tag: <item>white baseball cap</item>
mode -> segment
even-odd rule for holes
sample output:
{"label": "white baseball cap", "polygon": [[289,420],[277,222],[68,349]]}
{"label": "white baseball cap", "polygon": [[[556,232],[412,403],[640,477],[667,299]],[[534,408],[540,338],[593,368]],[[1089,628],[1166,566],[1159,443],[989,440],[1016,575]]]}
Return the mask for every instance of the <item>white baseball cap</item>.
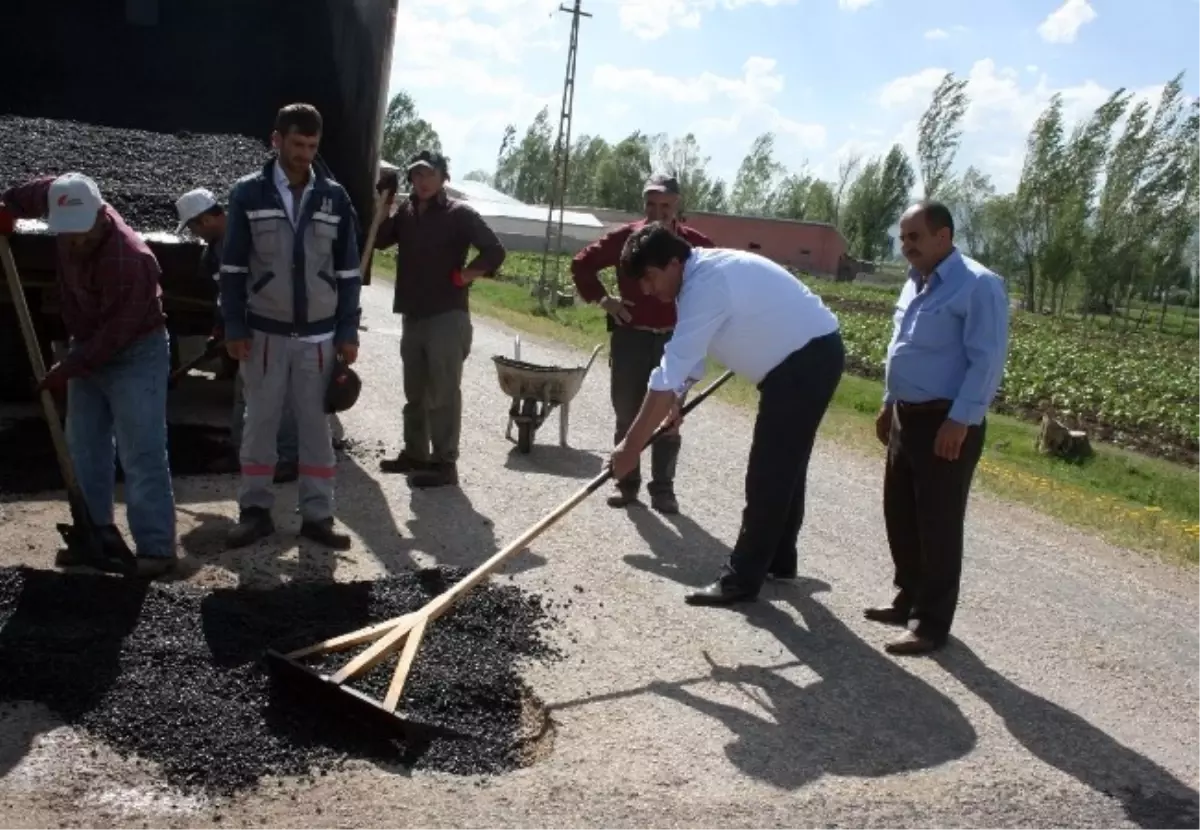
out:
{"label": "white baseball cap", "polygon": [[98,212],[104,204],[100,191],[94,180],[80,173],[70,172],[57,177],[52,183],[49,190],[48,230],[52,233],[84,233],[91,230],[96,222]]}
{"label": "white baseball cap", "polygon": [[176,207],[180,222],[175,233],[181,233],[188,223],[204,212],[219,204],[213,194],[209,189],[199,188],[185,194],[177,200]]}

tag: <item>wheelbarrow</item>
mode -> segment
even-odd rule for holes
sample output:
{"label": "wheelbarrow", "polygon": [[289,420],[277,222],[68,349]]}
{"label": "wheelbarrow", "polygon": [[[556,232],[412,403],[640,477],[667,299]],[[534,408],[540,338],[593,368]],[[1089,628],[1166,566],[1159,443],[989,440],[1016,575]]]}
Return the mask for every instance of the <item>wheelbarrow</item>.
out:
{"label": "wheelbarrow", "polygon": [[587,364],[581,367],[544,366],[520,360],[520,336],[514,340],[514,358],[498,355],[493,357],[501,390],[512,399],[505,438],[511,442],[514,423],[517,428],[517,444],[519,452],[527,454],[531,451],[536,432],[556,407],[560,413],[560,446],[567,446],[570,404],[579,391],[586,376],[602,346],[595,347]]}

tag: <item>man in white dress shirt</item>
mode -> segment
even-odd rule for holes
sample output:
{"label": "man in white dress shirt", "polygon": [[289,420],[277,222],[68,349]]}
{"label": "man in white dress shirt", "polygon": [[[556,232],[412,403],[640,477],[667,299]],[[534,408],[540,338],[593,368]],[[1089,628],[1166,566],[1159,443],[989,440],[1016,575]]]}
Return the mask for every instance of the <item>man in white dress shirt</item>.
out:
{"label": "man in white dress shirt", "polygon": [[759,255],[731,249],[694,247],[660,223],[638,228],[626,242],[622,255],[622,271],[640,282],[642,290],[662,300],[677,302],[678,322],[659,366],[653,372],[641,410],[611,458],[611,467],[617,479],[633,469],[655,429],[668,418],[677,418],[684,395],[704,375],[707,356],[758,385],[760,397],[745,481],[746,500],[739,537],[720,578],[686,597],[690,604],[723,605],[754,599],[766,578],[795,578],[797,571],[797,541],[803,519],[807,470],[817,431],[844,370],[845,354],[837,318],[822,301],[786,269]]}

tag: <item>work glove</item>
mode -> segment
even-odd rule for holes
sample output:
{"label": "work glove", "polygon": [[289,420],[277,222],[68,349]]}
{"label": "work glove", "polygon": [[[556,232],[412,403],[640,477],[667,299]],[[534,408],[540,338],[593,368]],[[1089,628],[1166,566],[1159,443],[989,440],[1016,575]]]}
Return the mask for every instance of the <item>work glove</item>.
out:
{"label": "work glove", "polygon": [[0,236],[8,236],[15,233],[16,215],[5,205],[0,202]]}
{"label": "work glove", "polygon": [[215,327],[206,341],[205,348],[205,354],[211,356],[215,356],[218,352],[221,345],[224,339],[222,327]]}

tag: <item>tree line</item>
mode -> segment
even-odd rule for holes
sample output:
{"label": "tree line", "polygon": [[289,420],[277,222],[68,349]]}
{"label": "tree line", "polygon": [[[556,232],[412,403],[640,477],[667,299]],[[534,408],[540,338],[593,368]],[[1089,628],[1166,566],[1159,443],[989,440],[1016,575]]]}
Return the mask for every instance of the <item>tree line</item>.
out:
{"label": "tree line", "polygon": [[[640,212],[643,182],[655,170],[676,175],[683,191],[684,209],[832,223],[844,234],[851,255],[870,262],[898,255],[889,233],[906,206],[916,198],[937,198],[948,204],[956,218],[956,240],[964,250],[1004,275],[1026,309],[1053,314],[1076,310],[1091,315],[1129,306],[1133,299],[1167,301],[1196,300],[1195,284],[1200,132],[1200,104],[1183,96],[1182,72],[1166,84],[1156,106],[1120,88],[1081,123],[1067,124],[1061,94],[1054,95],[1029,133],[1021,176],[1013,193],[998,193],[989,176],[972,165],[959,172],[954,163],[962,140],[961,125],[970,103],[968,83],[949,73],[941,80],[919,122],[915,160],[898,144],[873,157],[851,156],[842,161],[833,180],[820,179],[806,168],[793,172],[776,159],[776,136],[769,131],[755,138],[731,184],[709,173],[709,160],[692,133],[678,138],[636,131],[614,143],[596,134],[575,137],[568,153],[565,205]],[[525,203],[545,205],[551,200],[557,140],[550,112],[545,107],[522,132],[510,123],[501,137],[493,170],[471,170],[464,178],[484,182]],[[401,91],[393,97],[385,120],[383,157],[398,162],[421,147],[441,147],[435,128],[419,117],[410,96]]]}

